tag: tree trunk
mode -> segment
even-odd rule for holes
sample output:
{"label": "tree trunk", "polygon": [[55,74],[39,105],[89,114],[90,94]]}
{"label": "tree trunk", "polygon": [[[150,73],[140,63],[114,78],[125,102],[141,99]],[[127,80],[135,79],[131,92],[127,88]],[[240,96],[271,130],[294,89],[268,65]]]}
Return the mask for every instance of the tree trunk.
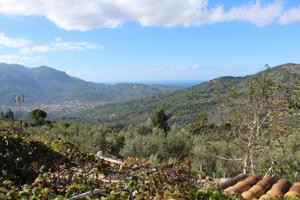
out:
{"label": "tree trunk", "polygon": [[243,174],[247,174],[248,162],[249,156],[247,155],[244,160],[243,163]]}
{"label": "tree trunk", "polygon": [[251,152],[250,157],[250,163],[251,171],[252,175],[255,175],[254,171],[254,167],[252,154]]}

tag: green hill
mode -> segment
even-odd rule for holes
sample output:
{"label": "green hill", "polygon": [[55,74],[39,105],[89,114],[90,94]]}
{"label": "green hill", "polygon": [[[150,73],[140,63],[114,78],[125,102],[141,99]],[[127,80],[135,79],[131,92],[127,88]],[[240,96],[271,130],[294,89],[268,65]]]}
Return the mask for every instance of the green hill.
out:
{"label": "green hill", "polygon": [[[123,103],[111,104],[97,107],[92,110],[88,110],[78,115],[68,116],[68,118],[77,121],[99,122],[103,122],[107,121],[119,123],[137,122],[144,119],[157,107],[163,107],[171,117],[170,122],[175,122],[184,124],[192,121],[197,117],[199,113],[205,113],[209,116],[213,116],[212,121],[218,121],[221,116],[219,115],[220,109],[224,109],[223,107],[230,104],[228,94],[231,88],[235,88],[241,92],[245,89],[248,82],[252,78],[261,76],[264,71],[250,76],[242,77],[223,77],[202,83],[202,84],[186,89],[177,91],[171,94],[157,97],[150,97]],[[300,65],[296,64],[285,64],[271,68],[269,72],[273,80],[281,86],[280,93],[281,96],[286,96],[287,91],[300,79]]]}

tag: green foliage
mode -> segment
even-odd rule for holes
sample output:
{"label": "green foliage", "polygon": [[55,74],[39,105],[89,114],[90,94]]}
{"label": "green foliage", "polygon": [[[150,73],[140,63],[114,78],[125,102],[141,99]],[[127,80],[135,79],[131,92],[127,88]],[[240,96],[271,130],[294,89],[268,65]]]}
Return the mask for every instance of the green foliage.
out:
{"label": "green foliage", "polygon": [[[98,188],[105,189],[105,196],[88,197],[85,199],[127,199],[134,194],[134,199],[146,199],[144,198],[166,199],[170,198],[201,199],[202,192],[198,192],[198,187],[194,185],[196,178],[188,169],[184,162],[167,166],[159,165],[156,170],[150,170],[143,165],[144,161],[133,159],[124,162],[126,166],[124,168],[138,165],[137,169],[143,168],[142,172],[139,172],[130,179],[123,179],[119,183],[103,185],[102,181],[98,181],[91,176],[82,174],[82,169],[86,169],[89,166],[96,167],[97,162],[93,156],[85,152],[78,144],[74,144],[60,140],[49,141],[48,139],[42,136],[37,137],[35,135],[24,137],[15,132],[14,126],[7,126],[8,129],[2,130],[0,139],[1,143],[0,155],[5,155],[1,158],[1,163],[18,162],[8,166],[1,166],[0,183],[0,199],[22,199],[54,199],[63,199]],[[171,149],[165,149],[168,157],[178,155],[173,149],[180,149],[182,155],[184,150],[179,139],[188,135],[182,131],[181,133],[171,129],[167,136],[162,130],[156,128],[155,131],[161,131],[165,138],[165,142]],[[107,171],[111,167],[106,166]],[[78,169],[80,173],[73,171]],[[134,172],[129,169],[131,174]],[[13,175],[18,174],[18,177]]]}
{"label": "green foliage", "polygon": [[234,196],[228,196],[224,195],[221,189],[217,187],[213,186],[209,186],[211,187],[207,187],[199,189],[196,194],[196,198],[194,199],[201,200],[237,200],[242,199],[241,197],[233,195]]}
{"label": "green foliage", "polygon": [[[191,123],[197,120],[199,113],[206,113],[209,120],[213,123],[221,123],[224,115],[226,116],[231,109],[232,104],[231,99],[228,95],[231,89],[234,88],[240,95],[241,101],[247,100],[247,96],[245,95],[249,81],[254,78],[259,78],[267,72],[264,71],[251,76],[241,77],[224,77],[202,83],[194,87],[177,91],[171,94],[157,97],[150,97],[138,100],[131,101],[123,103],[111,104],[96,107],[85,112],[75,119],[79,121],[98,122],[110,122],[127,124],[132,123],[137,124],[146,119],[157,107],[163,107],[167,113],[173,117],[169,120],[169,125],[176,123],[183,125]],[[272,68],[267,71],[274,83],[281,86],[277,92],[279,97],[286,98],[287,96],[286,91],[294,87],[294,85],[298,82],[300,74],[299,65],[291,64],[287,64]]]}
{"label": "green foliage", "polygon": [[171,128],[169,132],[166,133],[162,130],[154,127],[151,132],[145,135],[138,132],[138,128],[129,127],[127,131],[120,133],[120,134],[124,135],[125,139],[125,143],[124,147],[121,152],[124,157],[128,157],[132,156],[142,158],[146,158],[152,156],[157,156],[161,161],[165,161],[171,158],[182,160],[184,158],[189,155],[192,145],[192,138],[190,134],[183,129],[180,129],[175,127]]}
{"label": "green foliage", "polygon": [[34,109],[36,110],[32,110],[29,114],[29,115],[34,121],[35,125],[41,126],[41,125],[45,124],[45,118],[47,117],[47,113],[44,111],[40,109]]}
{"label": "green foliage", "polygon": [[222,127],[220,126],[218,127],[214,124],[210,124],[206,114],[201,114],[196,121],[193,122],[188,124],[187,126],[187,130],[194,135],[199,135],[215,133],[216,132],[218,128],[220,128],[224,129],[225,131],[231,128],[231,125],[228,123],[224,124]]}
{"label": "green foliage", "polygon": [[227,177],[231,177],[235,176],[238,172],[242,171],[241,161],[232,161],[224,159],[226,158],[239,158],[242,154],[241,150],[236,148],[235,143],[238,141],[233,136],[225,132],[220,127],[215,133],[211,133],[207,135],[202,135],[194,137],[194,142],[192,152],[193,158],[192,162],[192,166],[194,170],[202,171],[205,175],[214,177],[224,177],[224,175]]}
{"label": "green foliage", "polygon": [[300,106],[300,82],[297,82],[297,84],[295,84],[295,86],[291,89],[292,91],[290,95],[289,100],[291,107],[298,108],[299,110]]}
{"label": "green foliage", "polygon": [[[232,126],[231,131],[237,140],[235,144],[235,148],[241,150],[243,155],[235,155],[233,159],[228,159],[236,162],[239,158],[241,164],[243,165],[243,173],[248,173],[251,169],[251,173],[255,173],[255,162],[259,156],[258,152],[265,151],[270,149],[270,141],[277,139],[280,134],[279,126],[280,117],[287,109],[287,103],[284,101],[279,99],[276,95],[279,88],[271,78],[269,73],[270,73],[268,68],[261,76],[251,79],[247,87],[247,91],[242,95],[236,92],[233,98],[233,102],[231,114],[227,118],[231,125]],[[247,97],[246,99],[242,99],[243,95]],[[230,140],[229,143],[233,144]]]}
{"label": "green foliage", "polygon": [[37,128],[35,127],[30,127],[26,129],[26,133],[34,133],[38,134],[42,132],[49,138],[53,140],[59,138],[63,138],[67,141],[75,143],[80,143],[91,151],[96,152],[101,151],[105,154],[109,154],[118,155],[124,144],[124,137],[117,132],[121,131],[119,127],[111,124],[96,124],[92,125],[88,124],[76,124],[68,122],[62,121],[51,122],[51,126],[45,125]]}
{"label": "green foliage", "polygon": [[[242,94],[234,90],[230,90],[230,96],[235,98],[230,108],[232,114],[225,117],[224,123],[216,126],[204,129],[200,132],[210,133],[206,135],[202,135],[195,138],[192,153],[194,157],[192,164],[193,168],[202,171],[207,175],[220,177],[223,176],[233,176],[238,172],[243,171],[243,165],[246,165],[247,170],[252,168],[255,174],[269,174],[288,178],[292,181],[297,180],[295,176],[300,169],[298,161],[299,159],[298,145],[295,149],[295,144],[290,138],[298,137],[299,126],[295,126],[295,123],[285,124],[288,114],[287,104],[285,100],[280,99],[276,92],[281,89],[273,82],[272,77],[269,71],[256,78],[250,80],[248,90]],[[191,124],[191,130],[197,130],[197,127],[203,127],[202,121]],[[248,99],[242,99],[244,95]]]}
{"label": "green foliage", "polygon": [[168,121],[169,118],[165,113],[164,109],[160,108],[157,108],[152,114],[150,118],[151,120],[152,125],[159,128],[165,130],[163,131],[167,131],[169,130]]}
{"label": "green foliage", "polygon": [[[34,135],[28,136],[23,136],[18,132],[17,125],[11,124],[6,125],[5,122],[1,122],[0,143],[0,199],[64,199],[69,196],[90,190],[96,187],[100,187],[100,183],[95,182],[92,178],[89,178],[91,170],[95,172],[97,162],[94,156],[86,152],[79,144],[75,144],[61,140],[50,141],[44,137],[38,137]],[[80,169],[88,170],[86,172]]]}
{"label": "green foliage", "polygon": [[[232,177],[243,170],[242,163],[245,159],[245,153],[251,146],[251,163],[255,172],[262,175],[267,173],[271,175],[289,179],[294,182],[299,180],[300,153],[299,142],[300,137],[299,114],[297,109],[285,110],[287,95],[281,91],[287,89],[287,84],[279,88],[276,83],[283,81],[289,82],[289,86],[295,82],[285,79],[287,73],[284,67],[274,70],[270,70],[245,79],[228,77],[211,81],[188,90],[180,91],[166,97],[154,97],[144,100],[114,105],[122,110],[121,114],[117,112],[111,112],[109,118],[117,120],[122,116],[125,120],[117,123],[77,124],[64,121],[56,121],[49,125],[41,125],[37,127],[27,127],[22,134],[18,132],[18,124],[11,120],[0,120],[0,199],[62,199],[97,188],[105,189],[105,195],[101,197],[95,195],[95,199],[129,199],[134,195],[136,199],[214,199],[227,200],[239,199],[239,196],[224,196],[219,188],[212,185],[200,185],[197,181],[199,176],[224,177]],[[113,167],[93,156],[97,151],[123,159],[128,157],[120,168]],[[31,113],[34,119],[44,119],[47,115],[40,110]],[[109,183],[99,180],[99,173],[108,179],[118,177],[118,183]],[[137,123],[125,127],[119,125],[131,118]],[[166,113],[177,114],[169,119]],[[283,78],[278,77],[278,73],[284,74]],[[153,113],[147,121],[148,113]],[[165,108],[156,110],[157,106]],[[147,104],[138,104],[142,102],[147,102]],[[189,125],[175,125],[176,123]],[[104,107],[110,109],[110,105]],[[129,119],[127,115],[130,109]]]}

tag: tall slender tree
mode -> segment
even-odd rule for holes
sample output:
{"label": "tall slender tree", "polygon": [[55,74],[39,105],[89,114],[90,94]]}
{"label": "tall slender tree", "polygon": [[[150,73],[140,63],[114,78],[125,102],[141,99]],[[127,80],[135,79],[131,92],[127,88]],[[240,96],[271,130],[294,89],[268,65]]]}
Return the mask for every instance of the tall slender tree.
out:
{"label": "tall slender tree", "polygon": [[[233,111],[231,116],[230,123],[232,126],[232,132],[237,141],[236,146],[241,154],[236,156],[238,158],[226,158],[226,160],[241,161],[243,165],[243,173],[248,173],[249,171],[254,174],[255,172],[255,156],[261,155],[264,151],[268,151],[270,142],[278,137],[279,135],[278,127],[276,127],[276,122],[286,109],[287,102],[276,97],[276,93],[279,87],[271,80],[268,67],[267,69],[261,77],[252,79],[248,85],[247,91],[243,93],[240,93],[233,89],[231,93],[233,105]],[[241,98],[246,96],[246,98]]]}

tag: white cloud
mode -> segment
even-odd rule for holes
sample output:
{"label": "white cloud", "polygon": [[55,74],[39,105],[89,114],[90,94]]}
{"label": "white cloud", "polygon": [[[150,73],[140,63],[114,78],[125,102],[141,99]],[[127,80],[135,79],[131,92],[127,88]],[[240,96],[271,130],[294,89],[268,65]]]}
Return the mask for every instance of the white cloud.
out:
{"label": "white cloud", "polygon": [[297,22],[300,22],[300,6],[298,7],[296,7],[289,10],[283,13],[284,14],[280,17],[279,22],[280,24],[285,25]]}
{"label": "white cloud", "polygon": [[51,47],[48,46],[50,45],[34,45],[31,49],[32,52],[37,53],[47,53],[47,52],[51,51]]}
{"label": "white cloud", "polygon": [[50,44],[36,45],[34,45],[30,47],[25,47],[20,49],[19,52],[22,55],[29,55],[35,53],[40,53],[38,54],[51,52],[66,51],[81,51],[91,49],[104,49],[104,46],[87,42],[80,42],[68,41],[64,41],[60,38],[55,38],[55,41]]}
{"label": "white cloud", "polygon": [[23,64],[40,58],[40,54],[51,52],[68,51],[81,51],[91,49],[104,49],[104,46],[97,44],[87,42],[83,41],[80,42],[76,41],[65,41],[60,38],[55,38],[53,42],[49,44],[36,44],[32,41],[24,39],[7,37],[4,33],[0,33],[0,48],[5,49],[3,48],[8,48],[16,50],[18,52],[15,54],[0,54],[0,62],[12,63],[16,63]]}
{"label": "white cloud", "polygon": [[58,41],[56,40],[52,45],[51,49],[55,51],[74,51],[90,49],[103,49],[104,47],[105,46],[90,43],[86,42],[80,42],[64,41],[60,40]]}
{"label": "white cloud", "polygon": [[0,3],[0,13],[12,15],[31,16],[29,15],[43,16],[54,23],[61,28],[69,30],[79,30],[84,31],[92,29],[105,27],[112,28],[118,27],[127,22],[137,22],[144,26],[164,26],[168,27],[179,26],[193,26],[228,21],[233,21],[237,20],[246,21],[259,26],[264,26],[276,20],[280,14],[283,6],[282,0],[275,0],[270,3],[262,5],[259,0],[251,1],[244,5],[233,7],[225,11],[222,5],[213,7],[209,7],[209,0],[112,0],[91,0],[87,1],[81,0],[14,0],[2,0]]}
{"label": "white cloud", "polygon": [[28,61],[32,60],[33,58],[26,56],[17,55],[9,54],[3,54],[5,55],[0,55],[0,62],[7,63],[14,63],[23,64]]}
{"label": "white cloud", "polygon": [[230,12],[224,13],[223,17],[226,21],[239,20],[243,21],[247,21],[257,26],[265,26],[271,23],[280,16],[283,9],[282,1],[276,1],[272,3],[265,5],[261,5],[260,1],[256,1],[253,5],[253,3],[239,7],[233,8],[229,11]]}
{"label": "white cloud", "polygon": [[1,33],[0,34],[0,46],[11,48],[19,48],[24,47],[30,44],[31,42],[29,40],[16,38],[7,37],[5,34]]}
{"label": "white cloud", "polygon": [[96,44],[83,41],[77,42],[79,41],[65,41],[58,37],[53,40],[55,41],[50,44],[39,44],[37,45],[33,42],[29,40],[25,39],[8,37],[4,33],[0,33],[0,48],[4,47],[8,48],[19,49],[19,53],[22,55],[28,55],[34,53],[46,53],[52,51],[77,51],[91,49],[104,49],[103,45]]}

